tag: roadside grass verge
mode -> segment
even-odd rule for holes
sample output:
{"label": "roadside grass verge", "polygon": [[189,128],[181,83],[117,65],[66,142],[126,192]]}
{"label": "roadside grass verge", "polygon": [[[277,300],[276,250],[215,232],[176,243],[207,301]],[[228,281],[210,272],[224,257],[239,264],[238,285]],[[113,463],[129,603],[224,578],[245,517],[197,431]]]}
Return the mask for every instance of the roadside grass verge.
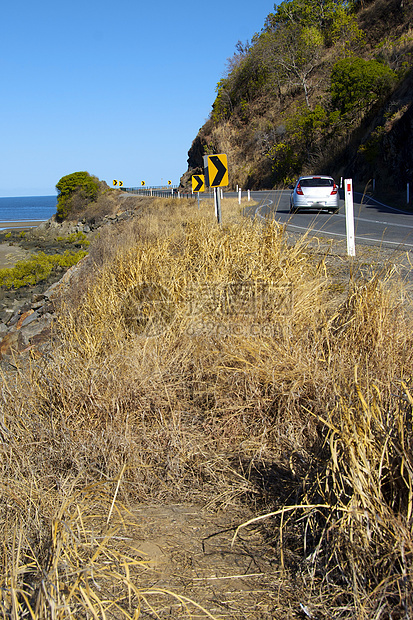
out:
{"label": "roadside grass verge", "polygon": [[[242,524],[234,539],[249,528],[260,527],[273,554],[281,601],[288,590],[288,606],[270,612],[319,618],[403,618],[412,613],[413,509],[412,398],[412,320],[410,299],[393,264],[365,276],[353,266],[339,283],[331,281],[325,255],[314,252],[309,235],[291,244],[284,228],[272,221],[261,224],[240,218],[237,203],[223,210],[223,226],[216,225],[210,205],[160,200],[145,208],[133,224],[110,228],[93,243],[81,277],[61,304],[56,331],[58,342],[47,357],[33,362],[29,372],[20,371],[3,386],[1,486],[2,498],[0,517],[4,535],[2,554],[2,612],[4,617],[60,618],[83,617],[138,617],[150,604],[138,585],[142,559],[127,557],[116,536],[136,527],[128,510],[136,502],[187,501],[227,510],[242,505],[254,510],[255,518]],[[188,603],[179,617],[208,616],[208,612]]]}

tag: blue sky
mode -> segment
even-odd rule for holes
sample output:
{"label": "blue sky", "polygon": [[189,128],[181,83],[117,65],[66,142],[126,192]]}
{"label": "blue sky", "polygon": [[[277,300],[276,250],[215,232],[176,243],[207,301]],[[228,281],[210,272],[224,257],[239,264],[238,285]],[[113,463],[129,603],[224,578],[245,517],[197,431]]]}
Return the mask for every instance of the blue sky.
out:
{"label": "blue sky", "polygon": [[263,27],[266,16],[273,11],[274,2],[270,0],[240,3],[234,0],[201,2],[153,2],[89,0],[51,1],[16,0],[2,6],[0,26],[0,196],[50,195],[55,193],[55,185],[62,176],[80,170],[86,170],[111,184],[113,179],[122,180],[125,186],[166,184],[169,179],[176,185],[187,168],[187,154],[193,140],[210,113],[217,83],[225,71],[226,60],[233,55],[238,40],[245,42]]}

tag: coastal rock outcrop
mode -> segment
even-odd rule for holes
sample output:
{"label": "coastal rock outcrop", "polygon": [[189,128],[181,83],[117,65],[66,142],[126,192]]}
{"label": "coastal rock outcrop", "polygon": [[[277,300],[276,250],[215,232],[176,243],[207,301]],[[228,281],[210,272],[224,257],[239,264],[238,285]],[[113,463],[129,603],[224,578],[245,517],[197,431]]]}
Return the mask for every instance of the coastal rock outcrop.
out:
{"label": "coastal rock outcrop", "polygon": [[65,291],[79,271],[84,259],[67,271],[60,280],[51,285],[44,293],[35,293],[29,302],[25,302],[12,312],[11,316],[0,322],[0,367],[7,369],[10,366],[14,366],[13,362],[14,356],[30,353],[37,357],[41,355],[49,348],[52,341],[56,307],[61,294]]}
{"label": "coastal rock outcrop", "polygon": [[[88,258],[87,256],[67,270],[57,281],[51,281],[30,287],[24,287],[14,290],[0,290],[0,369],[6,370],[14,366],[13,360],[18,355],[20,360],[25,354],[39,356],[50,347],[56,334],[55,325],[55,314],[61,295],[69,289]],[[82,248],[82,240],[92,241],[101,231],[103,227],[110,227],[127,222],[140,215],[142,210],[152,202],[151,198],[131,195],[120,192],[111,196],[108,207],[108,198],[92,216],[73,221],[57,222],[55,216],[24,234],[18,233],[7,234],[7,248],[11,243],[14,248],[19,248],[28,255],[41,251],[48,253],[62,253],[68,248],[64,241],[70,237],[81,233],[81,241],[77,246],[75,237],[74,248]],[[0,242],[5,243],[5,237],[0,235]]]}

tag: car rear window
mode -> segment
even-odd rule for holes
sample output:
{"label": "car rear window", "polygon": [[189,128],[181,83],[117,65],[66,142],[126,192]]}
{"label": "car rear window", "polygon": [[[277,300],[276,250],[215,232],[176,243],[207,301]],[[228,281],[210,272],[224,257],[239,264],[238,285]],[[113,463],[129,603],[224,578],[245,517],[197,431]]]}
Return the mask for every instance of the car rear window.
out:
{"label": "car rear window", "polygon": [[330,178],[326,178],[314,177],[313,178],[309,178],[301,179],[300,182],[301,187],[329,187],[334,185],[334,180]]}

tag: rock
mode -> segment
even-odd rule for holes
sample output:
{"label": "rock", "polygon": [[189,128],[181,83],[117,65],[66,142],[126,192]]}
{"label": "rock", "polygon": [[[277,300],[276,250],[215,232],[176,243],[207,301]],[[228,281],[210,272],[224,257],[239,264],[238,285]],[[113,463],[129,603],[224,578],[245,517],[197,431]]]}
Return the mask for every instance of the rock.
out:
{"label": "rock", "polygon": [[61,285],[60,286],[60,281],[56,282],[49,287],[44,294],[47,299],[51,300],[55,299],[58,295],[58,292]]}
{"label": "rock", "polygon": [[11,331],[4,337],[0,343],[0,359],[6,355],[10,355],[14,352],[18,352],[21,348],[23,343],[22,340],[22,336],[20,331]]}
{"label": "rock", "polygon": [[34,303],[32,303],[32,309],[35,310],[42,308],[45,302],[44,303],[44,299],[43,301],[39,301]]}
{"label": "rock", "polygon": [[18,310],[18,311],[20,314],[20,315],[28,311],[32,308],[32,304],[30,302],[26,302],[20,306]]}
{"label": "rock", "polygon": [[45,294],[43,293],[37,293],[39,294],[34,294],[32,297],[32,304],[33,304],[44,301],[45,297]]}
{"label": "rock", "polygon": [[20,339],[22,346],[26,347],[30,345],[37,345],[50,338],[51,332],[51,327],[53,318],[51,314],[46,314],[40,318],[38,317],[30,323],[22,327],[21,332],[21,337]]}
{"label": "rock", "polygon": [[4,324],[7,324],[10,319],[10,318],[13,313],[13,309],[11,308],[4,308],[0,313],[0,318]]}
{"label": "rock", "polygon": [[[30,310],[26,315],[23,321],[21,322],[20,327],[21,329],[25,328],[29,325],[35,321],[37,321],[40,317],[39,313],[36,311]],[[19,322],[17,325],[19,325],[20,321]],[[15,327],[18,329],[18,326]]]}
{"label": "rock", "polygon": [[20,329],[23,325],[26,319],[29,319],[34,313],[35,312],[31,309],[27,311],[22,313],[19,318],[16,324],[16,330]]}
{"label": "rock", "polygon": [[48,302],[39,308],[38,307],[38,312],[40,316],[41,316],[46,313],[53,314],[55,310],[55,308],[53,302],[48,301]]}
{"label": "rock", "polygon": [[6,323],[8,327],[12,327],[12,326],[16,325],[20,317],[20,313],[19,310],[15,311],[14,312],[12,308],[10,311],[12,314],[11,318]]}

